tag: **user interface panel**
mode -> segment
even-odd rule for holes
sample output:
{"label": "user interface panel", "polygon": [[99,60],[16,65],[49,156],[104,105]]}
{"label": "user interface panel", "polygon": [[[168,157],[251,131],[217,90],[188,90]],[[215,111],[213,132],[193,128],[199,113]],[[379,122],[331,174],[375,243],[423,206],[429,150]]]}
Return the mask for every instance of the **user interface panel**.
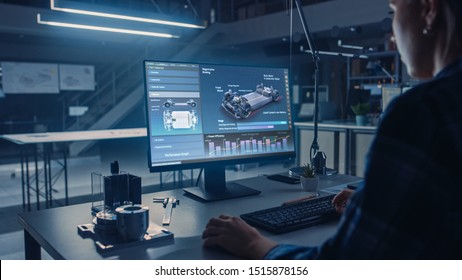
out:
{"label": "user interface panel", "polygon": [[256,67],[165,62],[145,61],[145,83],[148,111],[148,129],[150,140],[150,158],[152,167],[172,164],[194,163],[198,162],[289,153],[294,152],[294,142],[292,130],[288,74],[288,69],[282,68]]}

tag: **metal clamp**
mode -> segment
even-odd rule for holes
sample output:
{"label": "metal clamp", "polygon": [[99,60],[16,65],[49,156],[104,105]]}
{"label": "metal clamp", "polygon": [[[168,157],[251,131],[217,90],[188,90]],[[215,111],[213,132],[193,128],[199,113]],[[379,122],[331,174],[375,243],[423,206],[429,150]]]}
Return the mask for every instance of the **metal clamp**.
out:
{"label": "metal clamp", "polygon": [[180,201],[177,199],[173,197],[161,197],[157,198],[153,198],[153,203],[162,203],[165,210],[163,218],[162,225],[170,225],[173,209],[174,208],[178,205]]}

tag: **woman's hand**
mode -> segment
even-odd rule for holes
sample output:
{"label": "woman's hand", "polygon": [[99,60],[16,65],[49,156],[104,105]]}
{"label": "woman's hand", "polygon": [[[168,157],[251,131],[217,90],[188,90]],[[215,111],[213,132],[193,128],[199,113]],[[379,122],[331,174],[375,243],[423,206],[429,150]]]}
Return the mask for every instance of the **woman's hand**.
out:
{"label": "woman's hand", "polygon": [[348,201],[353,194],[354,194],[354,190],[350,189],[344,189],[333,198],[332,203],[335,207],[337,212],[339,213],[343,213],[346,207]]}
{"label": "woman's hand", "polygon": [[277,244],[271,240],[263,236],[254,228],[238,217],[224,215],[220,215],[219,217],[210,219],[202,235],[204,241],[203,245],[206,247],[218,246],[239,257],[250,259],[262,259],[270,249],[276,246]]}

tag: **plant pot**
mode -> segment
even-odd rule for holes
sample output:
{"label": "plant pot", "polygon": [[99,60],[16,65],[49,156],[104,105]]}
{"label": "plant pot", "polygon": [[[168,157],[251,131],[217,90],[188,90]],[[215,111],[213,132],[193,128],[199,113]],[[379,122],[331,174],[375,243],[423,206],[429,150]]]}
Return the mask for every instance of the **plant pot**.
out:
{"label": "plant pot", "polygon": [[356,115],[356,125],[360,126],[364,126],[367,125],[368,119],[367,115]]}
{"label": "plant pot", "polygon": [[300,179],[301,188],[303,191],[314,192],[318,190],[319,186],[319,177],[309,178],[308,178],[301,176]]}

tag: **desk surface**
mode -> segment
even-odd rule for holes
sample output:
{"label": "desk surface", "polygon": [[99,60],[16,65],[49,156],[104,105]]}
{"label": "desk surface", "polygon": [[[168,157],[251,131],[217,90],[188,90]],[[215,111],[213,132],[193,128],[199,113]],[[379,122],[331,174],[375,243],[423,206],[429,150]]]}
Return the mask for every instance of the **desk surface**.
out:
{"label": "desk surface", "polygon": [[[301,191],[299,184],[287,184],[273,181],[263,176],[253,178],[238,180],[240,184],[263,191],[260,195],[228,200],[204,203],[194,200],[183,195],[183,189],[147,194],[143,195],[143,203],[149,207],[150,211],[149,215],[151,222],[161,224],[164,211],[161,204],[152,204],[152,197],[158,197],[173,196],[180,199],[180,205],[174,208],[171,225],[165,227],[176,235],[173,244],[154,244],[118,250],[109,254],[99,254],[92,240],[80,237],[77,232],[77,224],[91,223],[90,204],[84,204],[43,210],[41,211],[20,213],[18,218],[20,223],[24,228],[53,258],[60,259],[230,259],[234,257],[222,251],[202,248],[201,233],[210,218],[223,214],[237,215],[278,205],[285,201],[300,197],[310,193]],[[337,223],[333,222],[298,231],[277,235],[262,231],[264,235],[269,236],[278,242],[282,242],[301,245],[319,245],[335,232]],[[331,178],[321,180],[320,184],[321,189],[332,188],[339,189],[344,187],[349,183],[358,181],[362,178],[345,175],[338,175]]]}
{"label": "desk surface", "polygon": [[0,135],[1,138],[19,145],[44,143],[55,142],[69,142],[73,141],[96,140],[111,139],[126,138],[145,137],[147,136],[147,132],[146,128],[131,128],[127,129],[120,129],[98,130],[81,131],[59,132],[30,133],[22,134],[12,134]]}

